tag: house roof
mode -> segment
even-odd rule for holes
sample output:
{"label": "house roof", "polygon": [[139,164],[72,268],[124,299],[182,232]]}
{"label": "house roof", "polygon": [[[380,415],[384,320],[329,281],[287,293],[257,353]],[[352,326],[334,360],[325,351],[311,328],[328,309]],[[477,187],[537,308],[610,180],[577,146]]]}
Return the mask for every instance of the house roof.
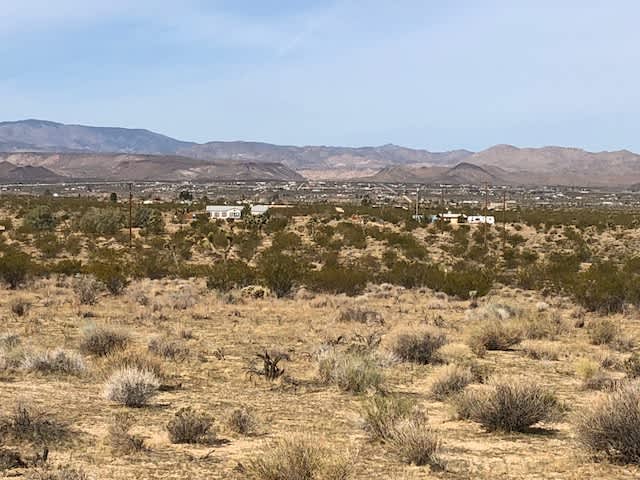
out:
{"label": "house roof", "polygon": [[209,212],[227,212],[233,210],[242,210],[242,208],[238,206],[220,205],[210,205],[206,206],[206,211]]}
{"label": "house roof", "polygon": [[251,212],[254,213],[265,213],[268,211],[269,207],[268,205],[255,205],[251,207]]}

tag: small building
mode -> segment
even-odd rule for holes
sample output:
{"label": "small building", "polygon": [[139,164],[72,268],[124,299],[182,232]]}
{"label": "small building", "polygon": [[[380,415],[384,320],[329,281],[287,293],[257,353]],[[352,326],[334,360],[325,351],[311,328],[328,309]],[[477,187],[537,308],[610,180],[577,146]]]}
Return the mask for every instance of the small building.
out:
{"label": "small building", "polygon": [[242,215],[242,207],[237,206],[217,205],[206,206],[206,211],[209,215],[211,219],[240,219]]}
{"label": "small building", "polygon": [[495,224],[495,217],[493,216],[476,215],[472,215],[467,217],[467,222],[470,224],[489,224],[491,225]]}
{"label": "small building", "polygon": [[261,216],[267,213],[269,209],[269,205],[255,205],[251,206],[251,215],[256,216]]}
{"label": "small building", "polygon": [[457,214],[449,212],[445,213],[438,214],[438,218],[443,221],[452,224],[464,223],[465,219],[466,218],[464,214]]}

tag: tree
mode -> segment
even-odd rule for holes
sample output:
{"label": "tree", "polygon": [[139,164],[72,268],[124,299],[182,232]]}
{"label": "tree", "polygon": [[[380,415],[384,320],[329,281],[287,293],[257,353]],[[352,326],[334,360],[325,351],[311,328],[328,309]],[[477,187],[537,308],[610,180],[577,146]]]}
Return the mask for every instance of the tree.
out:
{"label": "tree", "polygon": [[191,201],[193,200],[193,196],[191,192],[187,190],[184,190],[179,193],[179,200],[184,201]]}
{"label": "tree", "polygon": [[44,231],[53,230],[56,226],[57,220],[48,206],[43,205],[32,208],[25,216],[24,221],[25,225],[34,230]]}
{"label": "tree", "polygon": [[266,286],[272,290],[279,298],[285,296],[290,293],[293,287],[302,276],[303,270],[301,265],[295,258],[277,251],[270,249],[264,252],[258,260],[257,267],[260,277]]}
{"label": "tree", "polygon": [[110,195],[110,202],[113,203],[117,203],[118,199],[117,193],[116,192],[112,192]]}
{"label": "tree", "polygon": [[164,232],[164,220],[160,211],[152,208],[143,207],[136,210],[133,220],[133,225],[144,230],[147,233],[151,233],[156,234]]}
{"label": "tree", "polygon": [[24,282],[33,269],[33,265],[31,261],[30,256],[14,248],[11,248],[6,250],[4,254],[0,259],[0,278],[9,285],[9,289],[16,289],[20,284]]}

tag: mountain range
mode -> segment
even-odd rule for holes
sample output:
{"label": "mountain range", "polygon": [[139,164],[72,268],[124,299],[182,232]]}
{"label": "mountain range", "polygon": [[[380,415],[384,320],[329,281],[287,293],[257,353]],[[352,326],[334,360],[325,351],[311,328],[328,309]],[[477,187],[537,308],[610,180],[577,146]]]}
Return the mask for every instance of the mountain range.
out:
{"label": "mountain range", "polygon": [[374,182],[402,182],[464,184],[469,183],[604,186],[627,186],[640,183],[640,155],[626,150],[596,153],[574,148],[559,147],[519,148],[508,145],[498,145],[479,152],[460,150],[440,152],[408,148],[391,144],[375,147],[287,146],[245,141],[196,143],[177,140],[148,130],[70,125],[40,120],[26,120],[13,122],[0,122],[0,182],[37,182],[87,179],[98,180],[163,180],[167,181],[254,180],[300,181],[305,179],[325,179],[360,180]]}

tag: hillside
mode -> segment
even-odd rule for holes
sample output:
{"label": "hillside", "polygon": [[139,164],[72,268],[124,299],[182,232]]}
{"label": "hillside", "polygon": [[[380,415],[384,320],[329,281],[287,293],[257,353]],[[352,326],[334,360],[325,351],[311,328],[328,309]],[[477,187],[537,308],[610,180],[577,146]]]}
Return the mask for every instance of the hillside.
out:
{"label": "hillside", "polygon": [[273,163],[238,162],[221,160],[217,161],[206,161],[179,156],[79,153],[58,153],[26,152],[0,154],[0,160],[24,168],[41,168],[58,176],[58,180],[65,179],[135,180],[194,181],[233,180],[266,180],[287,181],[304,180],[299,174],[281,164]]}
{"label": "hillside", "polygon": [[44,183],[60,181],[63,177],[46,168],[39,166],[35,167],[30,165],[24,166],[18,166],[6,161],[0,161],[0,183]]}

